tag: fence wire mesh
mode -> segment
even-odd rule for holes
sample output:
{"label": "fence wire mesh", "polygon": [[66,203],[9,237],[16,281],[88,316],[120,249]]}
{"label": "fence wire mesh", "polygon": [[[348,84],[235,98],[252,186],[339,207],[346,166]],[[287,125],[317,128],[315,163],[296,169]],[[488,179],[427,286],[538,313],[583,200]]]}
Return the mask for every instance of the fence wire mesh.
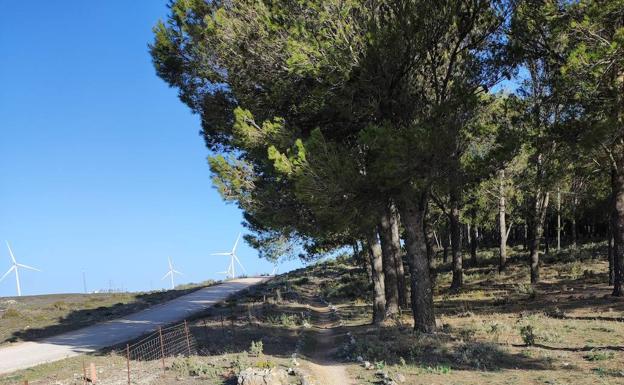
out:
{"label": "fence wire mesh", "polygon": [[126,358],[127,366],[127,378],[128,384],[135,383],[137,379],[144,377],[146,373],[146,368],[148,372],[153,371],[154,363],[158,362],[163,371],[166,370],[168,358],[182,356],[189,356],[197,353],[197,343],[189,329],[189,326],[186,321],[179,324],[159,329],[140,340],[117,351],[117,354]]}
{"label": "fence wire mesh", "polygon": [[[138,341],[116,350],[112,351],[106,365],[99,363],[97,367],[87,359],[83,361],[81,373],[75,373],[72,380],[68,378],[68,382],[54,382],[55,384],[82,385],[92,384],[103,385],[147,384],[157,380],[165,370],[175,364],[174,357],[194,355],[198,353],[198,344],[190,330],[191,325],[185,321],[176,325],[160,328]],[[33,380],[21,380],[18,385],[51,385],[50,379],[44,380]]]}

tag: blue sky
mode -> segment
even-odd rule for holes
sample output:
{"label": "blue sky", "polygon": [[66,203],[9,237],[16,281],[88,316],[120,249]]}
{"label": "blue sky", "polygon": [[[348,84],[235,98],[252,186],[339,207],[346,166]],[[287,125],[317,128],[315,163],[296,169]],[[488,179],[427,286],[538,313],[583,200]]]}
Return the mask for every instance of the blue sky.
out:
{"label": "blue sky", "polygon": [[[0,276],[11,266],[4,240],[9,240],[19,262],[41,268],[43,273],[26,271],[21,274],[23,294],[82,292],[82,270],[86,273],[88,290],[122,286],[129,290],[157,289],[168,284],[160,279],[167,269],[167,257],[171,256],[177,269],[185,273],[178,282],[196,282],[219,276],[214,273],[227,269],[226,257],[209,256],[212,252],[229,251],[241,227],[241,213],[234,206],[225,204],[211,184],[206,158],[208,153],[199,135],[199,122],[177,98],[176,92],[156,76],[146,46],[152,39],[151,27],[167,14],[166,1],[146,0],[4,2],[0,25],[0,250]],[[255,251],[243,243],[238,254],[250,273],[271,271],[272,265],[258,258]],[[12,275],[0,283],[0,296],[15,295],[15,283]],[[294,261],[281,265],[281,272],[297,266],[301,263]]]}

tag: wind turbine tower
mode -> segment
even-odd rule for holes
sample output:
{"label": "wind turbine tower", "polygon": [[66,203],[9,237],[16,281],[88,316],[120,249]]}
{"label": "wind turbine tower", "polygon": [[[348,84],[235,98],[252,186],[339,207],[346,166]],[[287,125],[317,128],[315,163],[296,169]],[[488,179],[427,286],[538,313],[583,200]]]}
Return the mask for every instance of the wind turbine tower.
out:
{"label": "wind turbine tower", "polygon": [[0,278],[0,282],[10,274],[13,270],[15,273],[17,293],[18,296],[21,296],[21,289],[19,277],[19,268],[22,268],[37,271],[42,271],[40,270],[23,264],[17,263],[8,241],[6,242],[12,262],[12,267]]}
{"label": "wind turbine tower", "polygon": [[173,266],[171,259],[168,256],[168,261],[169,269],[167,273],[163,276],[162,280],[163,280],[169,276],[171,280],[171,288],[172,290],[175,289],[174,278],[174,274],[177,274],[182,275],[182,273],[174,269]]}
{"label": "wind turbine tower", "polygon": [[210,255],[214,255],[229,256],[230,258],[230,262],[227,270],[223,272],[218,272],[221,274],[225,274],[227,278],[232,278],[232,279],[236,277],[236,273],[235,264],[237,263],[245,273],[247,273],[244,267],[240,261],[236,253],[236,249],[240,239],[242,233],[239,233],[231,252],[214,253]]}

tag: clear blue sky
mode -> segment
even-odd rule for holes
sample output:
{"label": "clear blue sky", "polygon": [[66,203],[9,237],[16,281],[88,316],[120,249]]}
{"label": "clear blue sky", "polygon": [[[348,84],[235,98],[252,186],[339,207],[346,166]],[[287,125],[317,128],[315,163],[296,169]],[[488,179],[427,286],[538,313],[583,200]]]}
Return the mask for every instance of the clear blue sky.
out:
{"label": "clear blue sky", "polygon": [[[167,14],[166,1],[146,0],[4,2],[0,25],[0,238],[0,276],[11,266],[4,240],[10,240],[18,261],[43,269],[42,273],[25,271],[21,274],[23,294],[82,292],[82,270],[86,272],[88,288],[92,290],[112,286],[136,290],[165,287],[167,283],[160,280],[167,268],[166,256],[171,256],[177,269],[185,273],[178,282],[196,282],[219,276],[214,273],[227,269],[227,258],[208,255],[230,249],[241,227],[242,216],[235,206],[224,204],[211,184],[206,158],[208,153],[199,135],[199,122],[177,98],[176,92],[156,76],[148,52],[152,25]],[[271,271],[272,265],[258,258],[255,251],[243,243],[238,253],[250,273]],[[15,295],[15,278],[11,276],[0,282],[0,296]],[[299,262],[289,262],[281,266],[282,271],[299,266]]]}

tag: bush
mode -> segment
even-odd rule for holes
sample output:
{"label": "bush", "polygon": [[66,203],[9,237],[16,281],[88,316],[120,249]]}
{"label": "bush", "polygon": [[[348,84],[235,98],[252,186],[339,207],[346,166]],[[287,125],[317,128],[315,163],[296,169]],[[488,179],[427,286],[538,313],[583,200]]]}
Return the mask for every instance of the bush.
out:
{"label": "bush", "polygon": [[249,353],[252,356],[258,357],[262,355],[263,353],[263,343],[260,339],[260,341],[252,341],[250,346]]}
{"label": "bush", "polygon": [[272,361],[268,360],[261,360],[263,361],[258,361],[255,366],[261,369],[270,369],[275,367],[276,365]]}
{"label": "bush", "polygon": [[305,276],[307,277],[302,277],[294,281],[294,284],[299,285],[304,285],[310,283],[310,281],[309,277]]}
{"label": "bush", "polygon": [[2,317],[3,319],[16,318],[21,318],[22,315],[17,309],[11,308],[4,310],[4,313],[2,313]]}
{"label": "bush", "polygon": [[535,344],[536,338],[535,330],[534,330],[533,326],[529,325],[525,325],[520,328],[520,332],[523,342],[528,346],[532,346]]}
{"label": "bush", "polygon": [[529,284],[515,284],[515,289],[518,294],[524,295],[528,295],[528,297],[532,299],[536,298],[537,294],[537,293],[533,285]]}
{"label": "bush", "polygon": [[63,311],[69,309],[69,307],[67,303],[63,301],[57,301],[52,304],[52,308],[55,310],[59,311]]}
{"label": "bush", "polygon": [[185,358],[178,358],[173,362],[171,367],[173,371],[182,376],[192,376],[205,377],[214,376],[219,374],[217,369],[211,364],[199,361],[191,357]]}
{"label": "bush", "polygon": [[247,353],[246,352],[239,354],[235,355],[230,363],[231,366],[234,370],[237,375],[248,367],[250,366],[248,360]]}
{"label": "bush", "polygon": [[497,345],[489,343],[470,342],[458,346],[454,354],[456,361],[460,364],[483,370],[488,369],[495,369],[497,360],[500,358],[501,352]]}
{"label": "bush", "polygon": [[286,327],[294,327],[299,324],[303,324],[303,320],[296,314],[292,314],[282,313],[278,315],[271,315],[267,316],[267,321],[275,325],[278,325]]}
{"label": "bush", "polygon": [[439,364],[441,365],[436,365],[432,367],[430,366],[421,368],[421,372],[425,374],[430,374],[447,375],[451,374],[452,370],[450,366],[445,364]]}
{"label": "bush", "polygon": [[598,361],[609,360],[615,357],[613,352],[609,352],[597,350],[597,351],[592,350],[587,354],[583,357],[587,360],[590,361]]}

